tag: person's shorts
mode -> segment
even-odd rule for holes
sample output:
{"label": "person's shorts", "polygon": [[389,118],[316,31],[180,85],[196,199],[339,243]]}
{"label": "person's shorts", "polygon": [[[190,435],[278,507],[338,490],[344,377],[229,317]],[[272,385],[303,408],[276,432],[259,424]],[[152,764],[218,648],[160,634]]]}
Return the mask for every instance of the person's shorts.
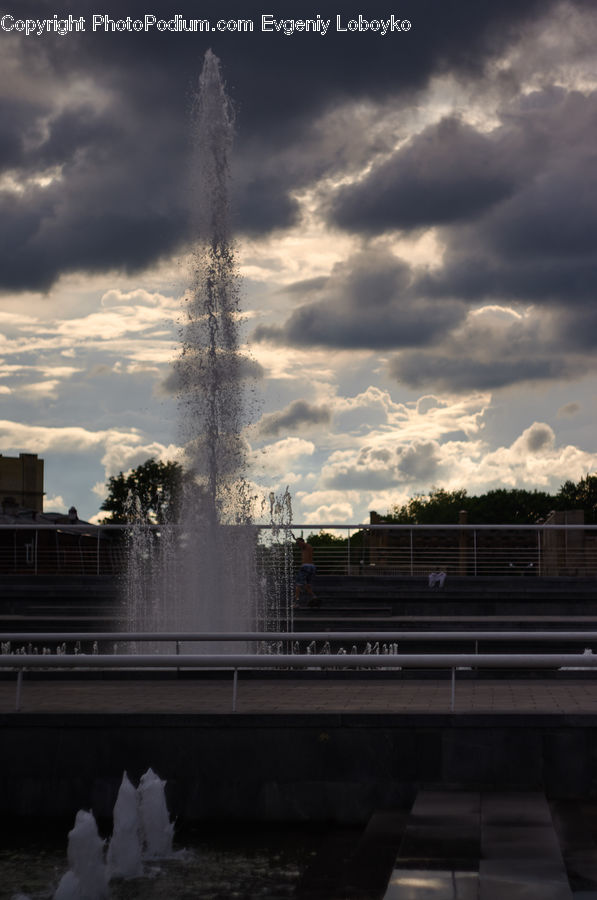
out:
{"label": "person's shorts", "polygon": [[311,584],[316,571],[315,565],[311,564],[303,564],[295,575],[295,585],[309,585]]}

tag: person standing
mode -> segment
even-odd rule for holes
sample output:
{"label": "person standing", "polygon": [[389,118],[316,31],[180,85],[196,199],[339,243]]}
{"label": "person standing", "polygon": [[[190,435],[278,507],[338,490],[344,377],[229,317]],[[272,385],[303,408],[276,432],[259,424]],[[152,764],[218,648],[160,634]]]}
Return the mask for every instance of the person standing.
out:
{"label": "person standing", "polygon": [[320,602],[314,593],[312,586],[313,579],[316,573],[316,567],[313,562],[313,548],[302,537],[296,538],[296,545],[299,549],[301,553],[301,563],[295,577],[295,608],[299,608],[299,601],[302,593],[307,593],[310,598],[308,602],[308,607],[315,607],[320,605]]}

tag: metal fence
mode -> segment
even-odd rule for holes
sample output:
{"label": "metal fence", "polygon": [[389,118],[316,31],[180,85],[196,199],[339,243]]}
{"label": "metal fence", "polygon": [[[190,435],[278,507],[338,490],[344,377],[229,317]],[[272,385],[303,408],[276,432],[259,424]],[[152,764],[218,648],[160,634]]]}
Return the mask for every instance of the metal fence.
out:
{"label": "metal fence", "polygon": [[[340,632],[335,635],[325,632],[314,632],[308,635],[286,632],[278,632],[205,634],[174,633],[164,634],[134,633],[59,634],[49,633],[30,635],[5,633],[1,635],[0,670],[17,672],[15,710],[20,711],[23,688],[23,672],[30,670],[45,672],[67,670],[76,674],[88,670],[136,670],[142,673],[150,671],[191,669],[196,671],[217,669],[232,673],[232,712],[236,711],[239,670],[267,671],[272,669],[299,672],[306,670],[358,670],[366,678],[368,672],[379,670],[393,671],[412,668],[448,670],[451,678],[450,711],[455,710],[456,674],[459,669],[542,670],[566,668],[591,670],[597,668],[597,655],[590,653],[479,653],[478,642],[482,640],[520,641],[521,632],[422,632],[429,643],[454,640],[456,636],[476,641],[474,653],[428,653],[405,654],[398,652],[397,642],[421,639],[421,635],[410,632],[379,633],[396,648],[394,652],[383,654],[370,652],[302,652],[294,643],[298,638],[327,641],[334,635],[353,642],[371,641],[376,638],[377,632]],[[24,637],[74,643],[80,637],[99,641],[173,642],[178,653],[108,653],[104,654],[7,652],[7,644]],[[182,643],[211,641],[255,643],[263,649],[265,640],[268,644],[289,645],[298,652],[193,654],[180,652]],[[581,644],[592,643],[597,637],[596,632],[527,632],[523,638],[539,643],[559,640]]]}
{"label": "metal fence", "polygon": [[[597,575],[597,525],[348,525],[333,523],[320,525],[292,525],[294,534],[314,535],[314,561],[320,574],[360,576],[427,575],[433,571],[443,571],[451,575],[472,576],[524,575],[529,576],[576,576]],[[33,525],[0,525],[0,574],[119,575],[126,566],[127,533],[136,526],[116,525]],[[283,533],[258,524],[254,527],[256,544],[269,549],[285,539]],[[158,543],[165,530],[164,526],[142,526],[150,529]],[[295,564],[300,561],[297,550]]]}
{"label": "metal fence", "polygon": [[[321,525],[321,531],[333,535],[336,540],[326,542],[320,534],[314,548],[314,561],[320,574],[383,576],[426,576],[433,571],[466,577],[519,575],[524,576],[578,576],[597,575],[597,525],[387,525],[361,526]],[[313,526],[296,525],[294,531],[313,532]]]}

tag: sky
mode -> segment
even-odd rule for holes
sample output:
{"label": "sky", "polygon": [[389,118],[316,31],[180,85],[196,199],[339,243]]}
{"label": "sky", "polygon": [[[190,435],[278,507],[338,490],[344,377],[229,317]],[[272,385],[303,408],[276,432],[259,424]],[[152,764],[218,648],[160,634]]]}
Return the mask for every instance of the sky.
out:
{"label": "sky", "polygon": [[[174,373],[190,270],[190,222],[201,199],[194,188],[192,109],[204,52],[216,52],[235,112],[231,211],[251,376],[245,438],[250,460],[249,479],[266,492],[290,490],[297,523],[360,523],[434,487],[466,488],[470,495],[505,486],[554,491],[564,482],[597,471],[597,62],[597,11],[593,2],[537,0],[421,0],[364,7],[334,3],[196,3],[66,1],[61,4],[12,0],[0,15],[0,453],[34,452],[45,458],[45,510],[78,509],[80,517],[96,522],[108,478],[149,459],[179,459],[182,443]],[[199,17],[211,30],[181,30]]]}

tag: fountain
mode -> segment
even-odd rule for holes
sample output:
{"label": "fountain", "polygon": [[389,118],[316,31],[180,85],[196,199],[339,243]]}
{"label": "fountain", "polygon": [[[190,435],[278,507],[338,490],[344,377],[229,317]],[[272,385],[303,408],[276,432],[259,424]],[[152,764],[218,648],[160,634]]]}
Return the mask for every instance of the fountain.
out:
{"label": "fountain", "polygon": [[[194,243],[192,283],[185,305],[181,352],[176,364],[181,431],[186,454],[183,503],[179,523],[162,528],[158,539],[143,522],[132,530],[129,572],[130,603],[127,625],[130,630],[226,631],[269,630],[282,626],[279,597],[280,585],[257,571],[259,531],[251,518],[256,497],[251,495],[246,479],[247,447],[242,431],[247,422],[246,390],[243,376],[248,363],[239,350],[239,279],[229,221],[230,157],[233,134],[233,112],[222,81],[219,60],[209,49],[205,55],[194,111],[196,194],[198,201],[193,217]],[[290,603],[284,605],[283,619],[290,611]]]}
{"label": "fountain", "polygon": [[174,825],[170,820],[165,798],[165,782],[149,768],[142,778],[136,790],[124,772],[113,813],[113,832],[104,862],[104,842],[99,836],[93,813],[81,810],[77,813],[73,829],[69,832],[67,856],[70,868],[62,878],[52,900],[106,900],[109,896],[109,881],[115,878],[131,879],[140,877],[144,874],[143,860],[169,859],[173,856],[172,845]]}
{"label": "fountain", "polygon": [[150,768],[141,778],[138,790],[140,829],[143,839],[143,854],[145,858],[164,858],[171,855],[174,826],[170,821],[165,796],[165,783]]}
{"label": "fountain", "polygon": [[113,834],[108,847],[107,856],[107,864],[109,877],[131,878],[140,876],[143,870],[142,857],[142,840],[138,793],[129,780],[125,771],[117,797],[113,813]]}
{"label": "fountain", "polygon": [[68,836],[68,860],[70,867],[61,880],[54,896],[54,900],[105,900],[108,896],[108,873],[103,857],[104,843],[99,836],[95,819],[91,812],[79,810],[76,816],[75,824]]}

